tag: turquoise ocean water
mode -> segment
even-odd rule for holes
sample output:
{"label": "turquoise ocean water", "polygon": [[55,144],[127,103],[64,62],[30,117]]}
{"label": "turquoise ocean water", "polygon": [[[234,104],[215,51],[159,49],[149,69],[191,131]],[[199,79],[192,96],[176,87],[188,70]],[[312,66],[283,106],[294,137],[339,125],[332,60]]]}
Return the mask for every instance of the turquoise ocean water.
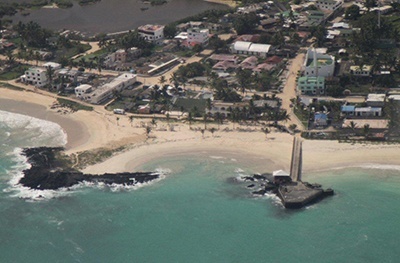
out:
{"label": "turquoise ocean water", "polygon": [[135,189],[114,189],[98,186],[84,186],[68,191],[43,193],[50,199],[34,200],[39,193],[15,186],[19,173],[26,165],[23,158],[18,156],[18,147],[49,145],[54,146],[65,143],[65,136],[57,125],[31,118],[0,111],[0,209],[0,262],[398,262],[400,257],[399,243],[400,223],[400,170],[396,167],[375,167],[332,170],[314,175],[307,175],[325,186],[336,189],[336,195],[308,208],[297,211],[285,211],[274,197],[251,197],[244,184],[234,183],[231,178],[254,172],[244,161],[223,157],[189,156],[186,160],[178,157],[155,161],[142,167],[143,171],[160,169],[168,172],[163,180]]}

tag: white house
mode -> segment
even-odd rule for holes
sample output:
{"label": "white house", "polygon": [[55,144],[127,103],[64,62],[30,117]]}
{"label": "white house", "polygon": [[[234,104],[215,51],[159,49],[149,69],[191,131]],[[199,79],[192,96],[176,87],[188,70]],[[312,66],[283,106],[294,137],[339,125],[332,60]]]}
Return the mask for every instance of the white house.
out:
{"label": "white house", "polygon": [[333,56],[326,54],[319,53],[315,48],[309,48],[306,54],[305,60],[303,66],[303,68],[305,76],[322,77],[332,77],[334,74],[335,64],[335,60],[334,56]]}
{"label": "white house", "polygon": [[40,67],[32,67],[25,71],[25,74],[20,77],[22,82],[24,82],[28,84],[33,85],[37,87],[43,87],[47,84],[49,83],[47,75],[47,71],[46,68]]}
{"label": "white house", "polygon": [[82,84],[74,89],[76,97],[77,97],[83,100],[87,100],[90,96],[89,94],[93,91],[93,87],[91,85],[87,84]]}
{"label": "white house", "polygon": [[43,63],[43,67],[48,68],[46,67],[50,67],[54,70],[58,70],[62,68],[61,64],[54,62],[48,62],[44,64]]}
{"label": "white house", "polygon": [[209,29],[191,28],[187,30],[187,42],[189,46],[199,45],[203,46],[207,46],[209,41]]}
{"label": "white house", "polygon": [[145,39],[146,41],[156,43],[161,43],[164,38],[164,26],[160,25],[152,25],[148,24],[143,26],[138,27],[138,31],[139,35]]}
{"label": "white house", "polygon": [[331,12],[335,11],[340,8],[343,4],[343,1],[337,0],[317,0],[315,3],[318,8],[324,11],[331,11]]}
{"label": "white house", "polygon": [[382,116],[382,108],[380,107],[356,107],[355,110],[355,116],[362,117],[378,117]]}
{"label": "white house", "polygon": [[250,42],[242,41],[236,41],[231,47],[231,51],[232,53],[249,55],[253,55],[264,58],[266,57],[271,48],[271,45],[267,44],[258,44]]}
{"label": "white house", "polygon": [[350,66],[350,73],[353,75],[363,77],[367,77],[371,75],[372,70],[372,66],[368,65],[363,65],[362,68],[360,66],[354,65],[352,66]]}

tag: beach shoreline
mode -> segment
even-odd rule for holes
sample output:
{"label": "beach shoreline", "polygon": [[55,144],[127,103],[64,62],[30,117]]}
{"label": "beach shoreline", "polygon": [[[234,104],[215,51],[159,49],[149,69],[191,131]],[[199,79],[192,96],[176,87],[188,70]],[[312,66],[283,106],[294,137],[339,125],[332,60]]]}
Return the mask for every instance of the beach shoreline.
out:
{"label": "beach shoreline", "polygon": [[[51,121],[59,124],[67,134],[68,138],[66,153],[71,154],[99,148],[114,149],[124,145],[125,150],[102,162],[82,169],[85,173],[128,172],[134,171],[149,162],[166,157],[209,156],[217,156],[233,159],[252,167],[255,172],[271,172],[278,169],[289,170],[293,137],[286,133],[273,131],[266,137],[259,126],[242,126],[241,131],[233,130],[233,124],[224,124],[220,129],[213,133],[206,131],[203,135],[200,131],[205,125],[200,123],[191,125],[181,122],[173,122],[174,131],[169,131],[169,125],[157,119],[157,126],[153,127],[148,140],[143,126],[150,125],[151,119],[135,119],[131,124],[127,116],[119,116],[99,110],[99,106],[93,111],[81,111],[65,114],[61,114],[50,108],[55,98],[26,91],[17,91],[9,89],[1,89],[0,110],[13,112]],[[319,171],[349,167],[369,167],[379,165],[400,165],[400,160],[393,158],[400,150],[400,145],[396,144],[368,143],[340,143],[336,141],[316,140],[303,140],[303,168],[304,174],[315,173]],[[212,127],[217,128],[217,124],[208,124],[208,129]]]}

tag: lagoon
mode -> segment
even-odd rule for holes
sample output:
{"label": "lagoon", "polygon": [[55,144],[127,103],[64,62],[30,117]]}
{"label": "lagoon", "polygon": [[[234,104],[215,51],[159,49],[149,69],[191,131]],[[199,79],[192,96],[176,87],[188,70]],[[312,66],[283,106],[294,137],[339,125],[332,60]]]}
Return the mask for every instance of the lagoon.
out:
{"label": "lagoon", "polygon": [[[201,0],[169,0],[166,4],[158,6],[152,6],[141,1],[133,0],[102,0],[102,1],[91,5],[81,6],[75,2],[73,7],[68,9],[50,8],[42,8],[38,10],[30,10],[28,15],[23,15],[19,13],[12,17],[13,23],[34,21],[38,23],[43,27],[55,30],[76,30],[88,35],[94,35],[100,33],[109,33],[136,29],[138,26],[148,24],[165,24],[212,9],[224,9],[228,6],[208,2]],[[22,2],[22,0],[18,0],[15,2]],[[141,9],[149,8],[145,10]]]}

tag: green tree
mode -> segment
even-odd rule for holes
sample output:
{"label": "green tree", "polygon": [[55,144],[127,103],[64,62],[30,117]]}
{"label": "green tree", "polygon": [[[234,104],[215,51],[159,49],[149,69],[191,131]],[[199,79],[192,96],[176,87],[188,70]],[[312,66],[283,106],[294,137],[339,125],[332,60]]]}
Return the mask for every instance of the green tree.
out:
{"label": "green tree", "polygon": [[159,78],[159,82],[162,87],[166,81],[166,79],[164,75],[163,75]]}
{"label": "green tree", "polygon": [[346,9],[345,14],[345,18],[351,20],[357,20],[360,16],[360,7],[357,5],[355,5],[353,4]]}
{"label": "green tree", "polygon": [[174,38],[177,32],[175,23],[171,23],[173,24],[169,24],[164,27],[164,35],[165,37],[170,39]]}
{"label": "green tree", "polygon": [[214,137],[214,133],[216,130],[217,129],[213,127],[211,128],[210,129],[211,134],[212,132],[212,137]]}
{"label": "green tree", "polygon": [[247,86],[251,77],[252,72],[251,70],[239,68],[236,72],[236,78],[240,87],[242,94],[244,95],[246,90],[246,86]]}
{"label": "green tree", "polygon": [[47,66],[46,69],[46,75],[49,82],[49,90],[53,89],[52,88],[53,82],[54,73],[54,69],[51,66]]}
{"label": "green tree", "polygon": [[246,14],[238,16],[234,19],[233,26],[238,35],[249,33],[255,29],[259,22],[259,19],[256,13],[250,13]]}
{"label": "green tree", "polygon": [[363,133],[365,138],[367,139],[369,137],[370,131],[370,126],[369,124],[365,124],[363,128]]}

